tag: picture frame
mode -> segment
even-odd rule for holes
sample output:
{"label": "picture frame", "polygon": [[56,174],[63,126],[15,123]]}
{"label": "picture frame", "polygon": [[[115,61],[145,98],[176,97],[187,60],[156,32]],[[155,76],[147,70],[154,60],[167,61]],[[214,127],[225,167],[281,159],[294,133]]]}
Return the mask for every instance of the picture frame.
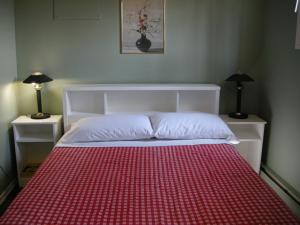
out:
{"label": "picture frame", "polygon": [[164,54],[165,50],[165,0],[120,0],[120,14],[121,22],[120,31],[121,35],[120,46],[120,50],[121,54]]}

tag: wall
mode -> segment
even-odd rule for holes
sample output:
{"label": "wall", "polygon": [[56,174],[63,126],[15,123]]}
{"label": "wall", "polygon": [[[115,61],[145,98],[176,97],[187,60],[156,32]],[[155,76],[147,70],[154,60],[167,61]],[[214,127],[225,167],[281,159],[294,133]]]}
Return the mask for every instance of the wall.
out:
{"label": "wall", "polygon": [[[218,83],[223,86],[221,111],[235,110],[234,101],[235,92],[233,84],[224,85],[223,80],[231,74],[239,70],[250,73],[256,79],[257,57],[260,53],[262,40],[262,0],[166,0],[166,53],[162,55],[121,55],[119,49],[120,36],[119,31],[119,0],[88,0],[85,4],[100,4],[100,20],[53,20],[53,6],[54,0],[16,0],[16,23],[17,45],[18,75],[19,80],[23,80],[32,71],[39,70],[54,78],[54,82],[47,84],[47,94],[44,98],[45,111],[52,113],[62,113],[61,93],[63,85],[74,82],[83,83],[183,83]],[[29,85],[20,85],[20,96],[19,101],[20,113],[33,113],[37,108],[28,103],[35,102],[34,90]],[[257,94],[257,85],[249,84],[247,88],[247,105],[244,109],[249,112],[256,112],[258,103],[253,100]],[[68,8],[76,13],[84,14],[74,1],[73,8]],[[59,5],[64,6],[62,1],[70,4],[69,0],[59,0]],[[63,14],[63,9],[69,7],[62,7],[57,10]]]}
{"label": "wall", "polygon": [[298,17],[297,22],[297,28],[296,37],[296,41],[295,45],[296,49],[300,50],[300,13],[298,13],[297,19]]}
{"label": "wall", "polygon": [[261,115],[270,122],[266,134],[264,162],[280,177],[300,193],[300,165],[299,161],[300,157],[300,150],[299,146],[300,134],[299,130],[300,124],[300,106],[299,102],[300,94],[300,51],[295,49],[296,22],[297,16],[293,11],[295,1],[290,0],[286,1],[278,0],[267,0],[267,4],[265,22],[264,49],[261,62],[262,68],[262,76]]}
{"label": "wall", "polygon": [[0,111],[0,165],[5,171],[0,170],[0,194],[8,184],[13,177],[12,154],[10,142],[11,138],[10,134],[11,132],[10,126],[10,122],[15,118],[17,113],[16,102],[16,85],[14,81],[17,75],[16,60],[15,37],[14,14],[14,0],[0,0],[0,33],[1,31],[0,40]]}
{"label": "wall", "polygon": [[[45,110],[51,113],[61,113],[61,92],[64,85],[71,83],[152,83],[181,82],[218,83],[223,86],[221,111],[226,112],[234,110],[234,86],[223,82],[226,77],[238,70],[250,73],[258,82],[247,84],[245,112],[259,112],[269,122],[266,134],[264,162],[295,189],[300,191],[299,164],[300,153],[298,144],[300,120],[298,118],[300,106],[297,102],[300,95],[299,87],[300,52],[294,50],[296,21],[296,15],[292,13],[295,1],[269,0],[167,0],[166,9],[166,53],[162,55],[119,55],[119,0],[93,0],[100,4],[101,20],[53,20],[53,0],[16,0],[16,16],[18,79],[23,80],[32,71],[41,70],[56,80],[47,85],[44,98]],[[1,36],[1,63],[5,64],[1,72],[1,92],[8,90],[0,96],[12,95],[13,86],[11,82],[15,74],[13,50],[13,37]],[[7,122],[15,116],[14,97],[10,97],[10,102],[1,98],[1,111],[1,132],[4,132],[1,151],[1,164],[9,164],[7,133]],[[30,85],[19,84],[19,104],[20,114],[35,112],[35,107],[30,103],[35,102],[34,91]],[[1,1],[1,14],[6,20],[0,20],[1,26],[13,27],[12,11],[4,10],[12,7],[10,0]],[[77,7],[74,12],[82,12]],[[12,35],[13,30],[5,34]],[[13,64],[8,66],[7,61]],[[8,55],[13,59],[8,59]]]}

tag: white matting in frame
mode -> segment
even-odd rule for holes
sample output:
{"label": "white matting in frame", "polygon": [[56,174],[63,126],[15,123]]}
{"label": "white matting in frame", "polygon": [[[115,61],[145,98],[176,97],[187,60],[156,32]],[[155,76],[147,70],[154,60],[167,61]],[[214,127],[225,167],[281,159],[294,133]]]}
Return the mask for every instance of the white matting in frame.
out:
{"label": "white matting in frame", "polygon": [[155,53],[160,54],[164,53],[165,47],[165,0],[120,0],[121,6],[121,53],[128,54],[143,54]]}

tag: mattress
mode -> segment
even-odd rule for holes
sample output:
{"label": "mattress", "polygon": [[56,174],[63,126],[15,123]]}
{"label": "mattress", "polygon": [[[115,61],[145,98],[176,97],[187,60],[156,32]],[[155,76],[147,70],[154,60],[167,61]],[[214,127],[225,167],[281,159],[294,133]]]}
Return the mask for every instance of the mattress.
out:
{"label": "mattress", "polygon": [[56,145],[56,147],[141,147],[162,146],[177,146],[188,145],[209,144],[230,144],[230,142],[225,139],[191,139],[187,140],[173,139],[168,140],[162,139],[158,139],[152,138],[154,139],[123,141],[111,141],[93,142],[89,142],[65,143],[61,142],[61,139]]}
{"label": "mattress", "polygon": [[265,184],[235,150],[233,146],[226,144],[199,144],[197,145],[151,146],[141,147],[56,147],[31,180],[12,203],[0,220],[0,224],[144,224],[300,224],[277,195]]}

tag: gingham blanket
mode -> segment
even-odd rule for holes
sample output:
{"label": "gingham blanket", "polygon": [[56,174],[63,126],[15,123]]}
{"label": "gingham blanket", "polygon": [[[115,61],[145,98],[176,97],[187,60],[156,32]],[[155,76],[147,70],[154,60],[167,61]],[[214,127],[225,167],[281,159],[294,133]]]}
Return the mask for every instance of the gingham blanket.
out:
{"label": "gingham blanket", "polygon": [[0,220],[0,224],[56,225],[63,224],[141,224],[273,224],[299,224],[286,206],[280,199],[259,177],[230,145],[220,144],[214,145],[177,146],[161,147],[136,147],[82,148],[56,147],[34,177],[17,197]]}

